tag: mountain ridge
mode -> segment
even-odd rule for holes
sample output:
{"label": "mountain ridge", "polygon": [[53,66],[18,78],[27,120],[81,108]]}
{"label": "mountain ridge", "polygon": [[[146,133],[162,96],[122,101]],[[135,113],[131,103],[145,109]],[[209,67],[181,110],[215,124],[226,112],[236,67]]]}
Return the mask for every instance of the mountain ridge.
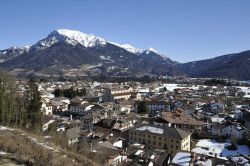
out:
{"label": "mountain ridge", "polygon": [[137,48],[128,44],[120,44],[108,41],[92,34],[86,34],[79,31],[64,29],[59,29],[53,31],[45,38],[32,45],[28,45],[21,47],[11,47],[4,50],[0,50],[0,67],[11,71],[17,69],[21,69],[21,74],[32,73],[42,75],[66,75],[75,76],[82,75],[86,76],[91,75],[95,75],[126,76],[161,75],[175,76],[184,75],[192,77],[212,77],[227,78],[241,80],[250,80],[250,51],[245,51],[238,53],[228,54],[208,59],[195,61],[184,63],[179,63],[171,59],[166,55],[152,48],[144,49]]}
{"label": "mountain ridge", "polygon": [[237,53],[227,54],[220,56],[208,59],[196,61],[180,64],[179,65],[179,66],[183,72],[184,70],[186,74],[192,77],[210,77],[229,78],[239,80],[249,80],[250,78],[250,50],[246,50],[248,51],[244,51]]}
{"label": "mountain ridge", "polygon": [[[101,38],[91,34],[86,34],[79,31],[76,31],[60,29],[50,33],[47,37],[30,46],[25,49],[21,48],[9,49],[8,53],[4,50],[0,51],[0,61],[1,59],[0,67],[11,69],[19,68],[27,70],[24,72],[41,72],[45,74],[49,72],[44,70],[50,69],[49,73],[52,74],[63,74],[68,74],[70,69],[77,69],[79,74],[84,73],[84,75],[98,74],[117,75],[160,75],[179,75],[183,73],[176,67],[177,63],[173,61],[165,55],[156,50],[151,48],[147,49],[139,49],[129,45],[114,44]],[[134,50],[138,50],[138,52],[134,52]]]}

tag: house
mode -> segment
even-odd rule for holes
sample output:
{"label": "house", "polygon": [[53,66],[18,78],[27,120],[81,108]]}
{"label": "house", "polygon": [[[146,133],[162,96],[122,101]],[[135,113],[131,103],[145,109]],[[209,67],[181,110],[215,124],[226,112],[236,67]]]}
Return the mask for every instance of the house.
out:
{"label": "house", "polygon": [[99,152],[100,158],[104,159],[103,164],[103,165],[108,166],[115,166],[120,164],[125,161],[126,161],[127,157],[124,155],[122,155],[118,149],[113,148],[112,144],[109,144],[105,142],[106,143],[101,144],[96,150]]}
{"label": "house", "polygon": [[133,144],[128,147],[125,150],[122,154],[123,155],[127,157],[127,160],[119,165],[124,166],[163,166],[167,166],[170,158],[170,155],[163,150],[159,150],[157,149],[151,150],[147,149],[144,145],[138,144]]}
{"label": "house", "polygon": [[125,120],[127,119],[121,118],[116,118],[112,119],[108,118],[107,119],[103,119],[94,125],[95,127],[95,131],[101,133],[108,134],[112,133],[114,136],[118,136],[123,138],[127,140],[128,139],[128,135],[129,129],[133,127],[135,125],[130,121]]}
{"label": "house", "polygon": [[214,136],[221,136],[234,138],[238,140],[247,139],[248,139],[249,131],[247,128],[240,124],[236,122],[232,122],[224,118],[212,117],[212,118],[208,120],[208,125],[207,123],[208,131],[209,133]]}
{"label": "house", "polygon": [[104,110],[97,110],[93,111],[89,111],[84,114],[80,119],[81,121],[81,125],[83,129],[92,130],[94,129],[94,124],[97,123],[103,119],[106,119],[108,116],[106,111]]}
{"label": "house", "polygon": [[112,102],[114,99],[112,94],[111,93],[111,89],[109,88],[104,88],[100,90],[100,95],[98,96],[101,96],[101,102]]}
{"label": "house", "polygon": [[55,98],[54,100],[61,101],[63,103],[70,104],[70,99],[65,97],[57,97],[59,98]]}
{"label": "house", "polygon": [[130,113],[132,109],[132,104],[134,104],[130,101],[121,101],[123,102],[119,102],[120,110],[122,113]]}
{"label": "house", "polygon": [[94,124],[95,127],[97,132],[110,133],[112,132],[112,128],[113,128],[116,122],[116,119],[104,119],[98,122],[99,123]]}
{"label": "house", "polygon": [[147,106],[149,113],[153,115],[157,114],[158,111],[160,111],[160,112],[169,110],[169,105],[167,101],[163,100],[148,100],[150,101],[146,101]]}
{"label": "house", "polygon": [[53,115],[53,111],[52,106],[50,103],[42,103],[41,109],[44,115]]}
{"label": "house", "polygon": [[222,113],[224,111],[225,107],[224,103],[220,102],[214,102],[210,104],[211,110],[212,112],[217,113]]}
{"label": "house", "polygon": [[52,106],[53,112],[61,112],[68,111],[69,100],[67,101],[66,99],[66,101],[58,99],[58,98],[51,100],[51,102],[50,102]]}
{"label": "house", "polygon": [[167,126],[184,129],[184,130],[188,130],[191,132],[202,132],[203,128],[205,123],[201,121],[198,121],[192,118],[185,114],[183,110],[179,109],[175,109],[174,111],[170,112],[165,112],[161,114],[155,119],[154,124],[157,125],[163,126]]}
{"label": "house", "polygon": [[79,103],[71,103],[69,106],[69,112],[76,114],[84,114],[85,113],[85,109],[89,106],[93,106],[86,101],[82,101],[79,105]]}
{"label": "house", "polygon": [[[168,111],[170,110],[169,105],[169,103],[165,100],[160,100],[152,99],[148,99],[150,100],[145,100],[148,112],[151,115],[155,115],[163,111]],[[141,101],[135,101],[132,107],[132,110],[136,112],[138,111],[138,107]]]}

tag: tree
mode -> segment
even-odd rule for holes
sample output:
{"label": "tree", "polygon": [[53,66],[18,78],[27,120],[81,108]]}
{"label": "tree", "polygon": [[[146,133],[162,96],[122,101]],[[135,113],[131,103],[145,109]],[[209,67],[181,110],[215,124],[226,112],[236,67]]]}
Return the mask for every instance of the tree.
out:
{"label": "tree", "polygon": [[33,127],[31,128],[38,130],[36,131],[41,130],[41,117],[42,119],[41,105],[42,105],[40,93],[38,90],[38,86],[36,84],[33,80],[30,80],[27,87],[25,95],[25,103],[26,115],[27,120],[26,123],[26,127]]}
{"label": "tree", "polygon": [[38,90],[38,86],[36,85],[34,81],[30,81],[28,84],[26,91],[23,95],[18,92],[16,88],[15,79],[9,75],[4,73],[0,73],[0,124],[2,125],[18,127],[32,127],[35,129],[41,129],[41,119],[42,115],[41,110],[41,99],[40,94]]}
{"label": "tree", "polygon": [[81,97],[86,95],[87,93],[85,88],[79,90],[79,89],[74,90],[74,89],[75,88],[71,87],[68,89],[55,89],[53,93],[55,96],[56,97],[61,97],[63,96],[71,99],[75,97],[75,96],[79,96]]}
{"label": "tree", "polygon": [[55,96],[56,97],[62,97],[63,95],[63,90],[59,88],[57,89],[55,89],[53,93]]}
{"label": "tree", "polygon": [[78,96],[86,96],[87,93],[85,88],[84,88],[80,90],[80,95]]}
{"label": "tree", "polygon": [[144,114],[148,113],[148,111],[146,101],[141,101],[138,106],[138,111],[136,111],[140,114]]}
{"label": "tree", "polygon": [[5,73],[0,73],[0,124],[8,126],[20,127],[24,127],[26,120],[27,122],[27,117],[26,110],[24,106],[24,101],[23,97],[19,94],[16,88],[16,84],[15,83],[16,81],[14,77]]}
{"label": "tree", "polygon": [[4,73],[0,73],[0,123],[4,125],[9,125],[11,124],[13,120],[13,116],[15,112],[14,110],[15,100],[16,93],[15,92],[15,82],[13,78],[9,75]]}

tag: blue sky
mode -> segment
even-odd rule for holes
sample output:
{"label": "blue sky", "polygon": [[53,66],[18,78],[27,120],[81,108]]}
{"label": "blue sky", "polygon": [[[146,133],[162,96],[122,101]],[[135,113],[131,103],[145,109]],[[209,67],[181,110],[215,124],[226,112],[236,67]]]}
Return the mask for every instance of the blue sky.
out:
{"label": "blue sky", "polygon": [[145,48],[152,47],[166,54],[172,59],[180,62],[184,62],[209,58],[229,53],[238,52],[250,49],[250,0],[209,0],[205,1],[197,0],[97,0],[43,0],[39,1],[35,0],[0,0],[0,49],[4,49],[14,45],[21,46],[28,44],[32,44],[45,37],[53,30],[63,28],[78,30],[87,33],[91,33],[101,37],[107,40],[123,44],[128,43],[139,48]]}

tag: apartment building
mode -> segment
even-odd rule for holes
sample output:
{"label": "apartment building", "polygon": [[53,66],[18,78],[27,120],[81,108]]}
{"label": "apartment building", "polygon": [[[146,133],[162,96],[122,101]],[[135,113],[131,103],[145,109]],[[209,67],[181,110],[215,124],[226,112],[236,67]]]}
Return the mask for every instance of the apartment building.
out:
{"label": "apartment building", "polygon": [[127,100],[130,98],[133,92],[133,88],[129,87],[131,88],[115,88],[111,89],[111,93],[113,96],[114,100],[124,99]]}
{"label": "apartment building", "polygon": [[151,125],[144,125],[137,127],[130,130],[129,135],[129,140],[131,144],[137,143],[144,144],[149,149],[157,149],[164,150],[168,153],[173,154],[180,150],[185,150],[190,151],[190,141],[191,133],[183,130],[171,127],[167,127]]}

